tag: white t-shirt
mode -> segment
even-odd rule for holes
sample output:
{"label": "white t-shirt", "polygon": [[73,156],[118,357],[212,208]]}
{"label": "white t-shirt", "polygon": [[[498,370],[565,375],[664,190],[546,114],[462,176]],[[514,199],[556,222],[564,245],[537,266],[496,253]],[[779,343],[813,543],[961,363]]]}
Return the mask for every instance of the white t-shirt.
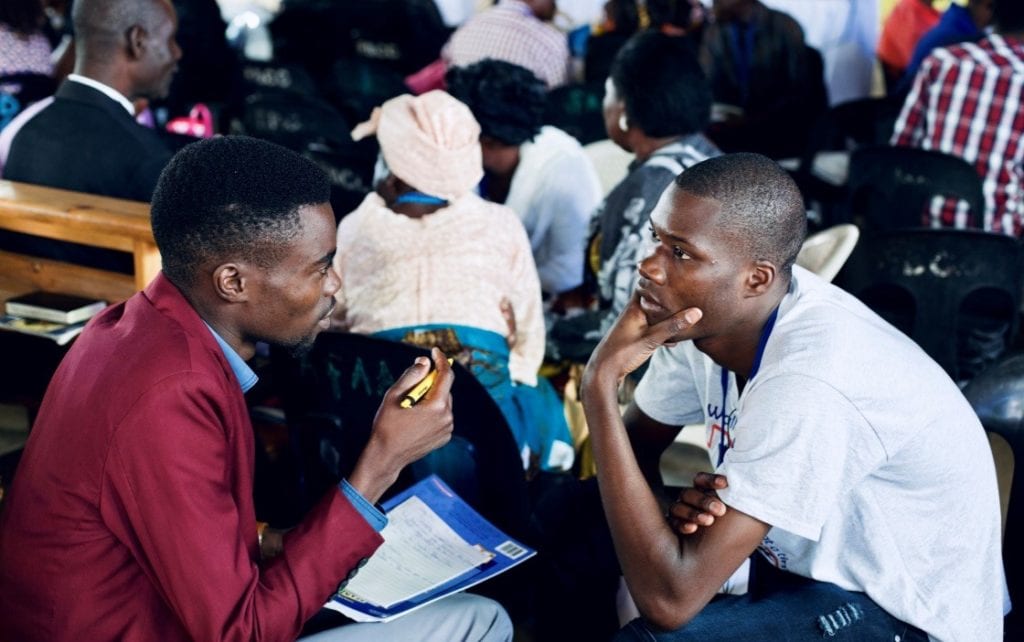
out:
{"label": "white t-shirt", "polygon": [[584,257],[590,217],[602,199],[600,183],[591,161],[575,138],[552,126],[544,126],[534,139],[520,146],[520,160],[512,179],[505,205],[517,213],[528,234],[542,289],[549,293],[558,293],[577,287],[583,280]]}
{"label": "white t-shirt", "polygon": [[955,384],[918,346],[847,293],[796,266],[790,290],[782,302],[759,367],[738,400],[734,374],[727,372],[727,394],[723,402],[722,370],[689,341],[657,351],[634,396],[639,409],[655,420],[671,425],[705,422],[713,462],[719,463],[719,449],[723,436],[727,447],[716,471],[729,477],[729,488],[718,493],[727,505],[772,525],[759,550],[768,560],[784,570],[866,594],[888,613],[925,631],[935,640],[967,642],[1002,639],[1005,587],[1001,554],[1000,511],[992,456],[982,426]]}

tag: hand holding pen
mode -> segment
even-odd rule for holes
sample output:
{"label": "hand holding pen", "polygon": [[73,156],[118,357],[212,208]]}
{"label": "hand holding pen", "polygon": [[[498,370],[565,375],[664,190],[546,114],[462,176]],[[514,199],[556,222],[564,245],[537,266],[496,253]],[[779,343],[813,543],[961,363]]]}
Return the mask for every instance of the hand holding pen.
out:
{"label": "hand holding pen", "polygon": [[[438,370],[432,370],[421,380],[406,393],[400,403],[401,408],[410,408],[419,402],[433,386],[437,377]],[[453,364],[453,359],[448,357],[447,361],[449,365]]]}
{"label": "hand holding pen", "polygon": [[[434,348],[431,353],[434,368],[431,372],[431,359],[419,356],[387,392],[374,420],[370,438],[348,481],[368,500],[375,501],[395,480],[405,466],[448,442],[453,430],[450,392],[454,377],[450,362],[439,349]],[[426,389],[415,404],[404,405],[403,401],[414,389],[421,386]],[[425,383],[428,378],[432,384]]]}

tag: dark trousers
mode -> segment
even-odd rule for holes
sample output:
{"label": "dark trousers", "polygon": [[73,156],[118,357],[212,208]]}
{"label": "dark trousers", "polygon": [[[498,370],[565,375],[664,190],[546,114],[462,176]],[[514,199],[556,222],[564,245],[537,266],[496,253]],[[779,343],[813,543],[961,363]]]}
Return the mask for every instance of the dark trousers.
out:
{"label": "dark trousers", "polygon": [[825,639],[890,642],[927,642],[927,635],[918,629],[889,615],[863,593],[847,591],[830,583],[820,582],[775,569],[756,552],[751,563],[750,591],[745,595],[721,595],[708,604],[692,621],[682,628],[674,631],[657,631],[640,617],[626,625],[614,639],[618,642],[670,642],[742,640],[746,642],[817,641]]}
{"label": "dark trousers", "polygon": [[640,617],[618,631],[615,598],[621,573],[600,502],[596,480],[581,482],[571,479],[551,489],[536,501],[532,524],[533,539],[540,552],[536,560],[536,639],[542,642],[570,639],[665,642],[734,640],[775,642],[832,639],[927,642],[927,636],[921,631],[890,616],[864,594],[846,591],[839,587],[778,570],[756,553],[752,557],[749,592],[743,596],[719,595],[684,628],[669,632],[655,630]]}

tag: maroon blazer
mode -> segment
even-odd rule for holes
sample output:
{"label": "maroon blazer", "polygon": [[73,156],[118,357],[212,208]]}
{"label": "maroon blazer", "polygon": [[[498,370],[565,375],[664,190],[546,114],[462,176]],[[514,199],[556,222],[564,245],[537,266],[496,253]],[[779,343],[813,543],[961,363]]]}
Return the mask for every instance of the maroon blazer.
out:
{"label": "maroon blazer", "polygon": [[254,436],[239,383],[209,329],[179,291],[161,274],[142,292],[98,315],[78,338],[52,379],[0,519],[0,637],[4,640],[294,640],[305,620],[320,608],[343,579],[383,541],[339,491],[330,492],[300,526],[286,536],[283,555],[264,566],[260,566],[253,498]]}

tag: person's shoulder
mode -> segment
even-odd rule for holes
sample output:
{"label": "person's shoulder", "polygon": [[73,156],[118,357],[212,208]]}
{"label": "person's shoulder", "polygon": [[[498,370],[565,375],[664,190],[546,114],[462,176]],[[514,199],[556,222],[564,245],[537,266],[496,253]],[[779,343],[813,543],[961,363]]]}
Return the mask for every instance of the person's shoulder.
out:
{"label": "person's shoulder", "polygon": [[783,360],[791,364],[806,362],[809,373],[843,370],[851,363],[871,358],[880,363],[900,362],[902,367],[914,361],[919,350],[913,342],[850,294],[803,268],[794,265],[790,292],[782,302],[776,327],[778,334],[772,333]]}
{"label": "person's shoulder", "polygon": [[522,227],[520,219],[514,210],[506,205],[486,200],[477,194],[471,192],[459,198],[453,205],[478,220],[486,222],[489,226],[502,227],[514,220],[518,226]]}
{"label": "person's shoulder", "polygon": [[[222,370],[217,361],[215,340],[196,313],[181,295],[167,289],[175,287],[166,282],[151,284],[146,291],[137,293],[123,303],[110,307],[95,318],[75,342],[74,350],[85,355],[86,360],[96,359],[95,369],[99,377],[120,380],[137,391],[145,391],[179,375],[184,380],[198,375]],[[116,359],[108,358],[114,354],[121,355]]]}
{"label": "person's shoulder", "polygon": [[804,41],[804,31],[799,22],[788,13],[774,8],[766,7],[762,23],[775,31],[785,34],[788,38],[802,42]]}
{"label": "person's shoulder", "polygon": [[489,201],[474,193],[467,193],[451,205],[459,214],[458,221],[468,236],[483,240],[500,247],[514,247],[510,244],[524,244],[529,248],[529,241],[521,219],[513,209],[505,205]]}
{"label": "person's shoulder", "polygon": [[377,192],[372,191],[366,194],[364,198],[356,208],[350,212],[345,212],[339,213],[341,216],[338,226],[338,232],[339,238],[343,233],[357,229],[368,223],[372,222],[379,217],[377,216],[381,210],[386,210],[383,198]]}
{"label": "person's shoulder", "polygon": [[566,176],[566,171],[577,173],[588,169],[594,173],[593,166],[581,144],[573,136],[554,126],[545,125],[531,143],[523,156],[532,156],[536,158],[543,173],[541,177],[546,183],[557,184],[572,180],[572,175]]}
{"label": "person's shoulder", "polygon": [[1024,38],[1013,38],[994,33],[973,41],[962,42],[957,45],[963,50],[962,57],[979,59],[1001,67],[1010,67],[1017,73],[1021,69],[1024,58]]}
{"label": "person's shoulder", "polygon": [[564,153],[583,153],[583,147],[576,138],[563,130],[553,125],[543,125],[533,141],[538,146],[557,150]]}

